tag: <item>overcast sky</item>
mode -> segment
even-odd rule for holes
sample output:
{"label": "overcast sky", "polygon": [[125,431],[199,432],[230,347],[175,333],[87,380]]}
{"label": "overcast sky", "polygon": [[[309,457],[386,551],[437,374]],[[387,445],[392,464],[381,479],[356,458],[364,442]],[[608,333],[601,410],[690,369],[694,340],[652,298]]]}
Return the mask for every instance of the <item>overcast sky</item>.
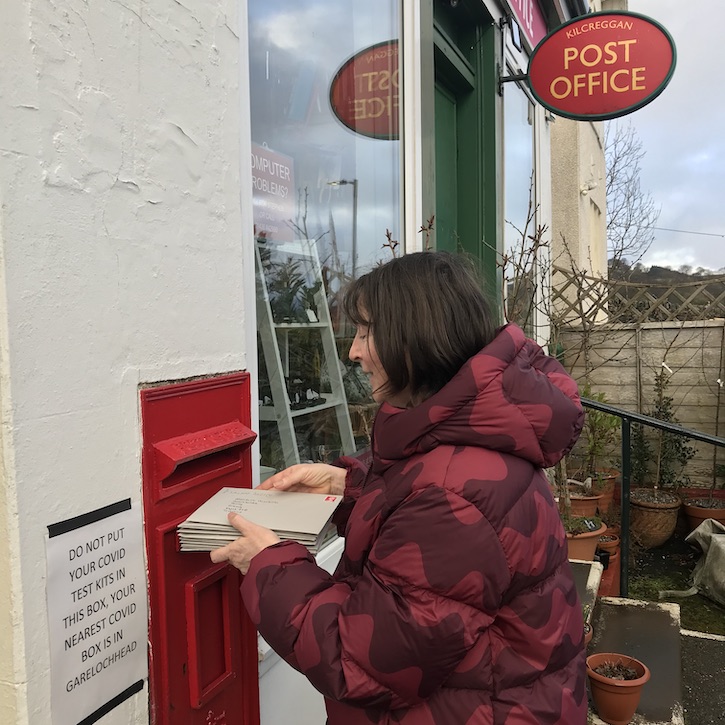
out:
{"label": "overcast sky", "polygon": [[674,39],[677,51],[677,63],[673,78],[662,94],[647,106],[619,120],[620,124],[631,120],[646,153],[642,161],[641,185],[661,208],[657,227],[680,230],[676,232],[656,230],[654,243],[642,262],[677,268],[684,264],[716,270],[725,267],[725,91],[723,87],[723,51],[722,30],[725,19],[725,4],[719,0],[692,0],[688,4],[678,0],[629,0],[629,9],[655,19],[668,30]]}

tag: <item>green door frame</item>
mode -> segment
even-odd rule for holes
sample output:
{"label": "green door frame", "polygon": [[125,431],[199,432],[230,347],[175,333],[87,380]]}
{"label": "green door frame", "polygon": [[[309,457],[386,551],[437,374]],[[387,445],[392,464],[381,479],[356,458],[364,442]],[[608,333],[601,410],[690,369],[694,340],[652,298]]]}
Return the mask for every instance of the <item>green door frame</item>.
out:
{"label": "green door frame", "polygon": [[[498,59],[501,33],[480,2],[464,0],[454,7],[443,0],[435,0],[433,8],[433,32],[435,79],[433,93],[446,94],[456,106],[450,114],[454,118],[457,158],[451,161],[455,169],[442,169],[443,175],[454,173],[456,177],[456,207],[452,214],[444,212],[441,217],[457,219],[457,244],[443,238],[439,247],[470,254],[478,263],[493,303],[500,300],[500,285],[497,262],[503,239],[499,221],[501,202],[501,155],[496,146],[500,137],[500,97],[498,93]],[[435,197],[427,206],[435,209],[435,200],[446,195],[435,192],[435,184],[432,192]],[[436,124],[436,131],[440,134],[443,124]]]}

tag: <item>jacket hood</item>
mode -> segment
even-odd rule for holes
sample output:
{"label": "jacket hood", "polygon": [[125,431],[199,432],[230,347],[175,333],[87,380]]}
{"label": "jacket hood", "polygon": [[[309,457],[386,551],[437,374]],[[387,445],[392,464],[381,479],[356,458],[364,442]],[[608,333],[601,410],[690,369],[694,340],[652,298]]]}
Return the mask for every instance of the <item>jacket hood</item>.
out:
{"label": "jacket hood", "polygon": [[499,329],[493,341],[465,363],[446,386],[418,406],[402,410],[383,402],[375,420],[373,446],[381,464],[431,450],[439,445],[467,445],[513,454],[541,467],[552,466],[571,450],[581,431],[584,418],[577,385],[556,359],[548,356],[515,325],[509,324]]}

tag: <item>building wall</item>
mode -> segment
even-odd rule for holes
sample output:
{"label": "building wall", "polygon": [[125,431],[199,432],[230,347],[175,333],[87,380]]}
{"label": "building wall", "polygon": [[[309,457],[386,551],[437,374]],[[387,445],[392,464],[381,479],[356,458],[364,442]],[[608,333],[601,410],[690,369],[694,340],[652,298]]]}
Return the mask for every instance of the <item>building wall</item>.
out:
{"label": "building wall", "polygon": [[[76,0],[50,4],[21,0],[4,4],[0,113],[0,379],[3,489],[0,498],[0,641],[0,720],[4,723],[51,723],[45,579],[45,540],[47,525],[128,497],[137,502],[141,496],[138,384],[246,369],[254,333],[253,271],[246,258],[252,235],[247,173],[240,178],[240,159],[248,159],[248,124],[242,111],[245,88],[240,88],[240,11],[246,16],[246,4],[232,0],[144,1],[93,3]],[[145,690],[104,717],[104,723],[140,723],[148,721],[148,694]]]}
{"label": "building wall", "polygon": [[[595,276],[607,277],[606,196],[606,166],[604,148],[604,122],[577,121],[557,116],[551,126],[551,148],[552,164],[551,181],[553,210],[551,231],[552,265],[562,267]],[[626,9],[626,0],[590,0],[591,12]]]}
{"label": "building wall", "polygon": [[553,200],[552,239],[552,260],[555,265],[571,268],[606,277],[607,270],[606,223],[606,175],[604,155],[604,127],[602,122],[577,121],[559,117],[551,125],[552,153],[552,192]]}

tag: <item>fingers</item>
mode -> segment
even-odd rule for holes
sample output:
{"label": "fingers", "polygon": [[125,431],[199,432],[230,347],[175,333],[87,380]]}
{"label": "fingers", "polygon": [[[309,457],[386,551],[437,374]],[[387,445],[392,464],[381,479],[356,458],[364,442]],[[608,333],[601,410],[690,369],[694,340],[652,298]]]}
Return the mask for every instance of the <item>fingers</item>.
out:
{"label": "fingers", "polygon": [[210,558],[213,563],[229,562],[233,566],[240,570],[242,574],[246,574],[249,569],[251,559],[257,554],[266,548],[280,542],[279,537],[272,531],[247,520],[238,514],[234,513],[228,513],[228,520],[242,535],[230,544],[210,552]]}
{"label": "fingers", "polygon": [[251,523],[246,519],[239,514],[234,512],[229,512],[227,516],[229,523],[238,531],[243,535],[248,528]]}
{"label": "fingers", "polygon": [[210,551],[210,558],[213,563],[220,563],[229,560],[229,545],[221,548]]}
{"label": "fingers", "polygon": [[344,489],[346,470],[329,464],[317,463],[306,463],[302,464],[295,464],[275,474],[259,485],[259,489],[268,490],[274,490],[300,492],[335,493],[342,493]]}
{"label": "fingers", "polygon": [[309,474],[310,464],[296,464],[275,474],[262,483],[259,487],[265,490],[288,490],[298,485],[303,483]]}

